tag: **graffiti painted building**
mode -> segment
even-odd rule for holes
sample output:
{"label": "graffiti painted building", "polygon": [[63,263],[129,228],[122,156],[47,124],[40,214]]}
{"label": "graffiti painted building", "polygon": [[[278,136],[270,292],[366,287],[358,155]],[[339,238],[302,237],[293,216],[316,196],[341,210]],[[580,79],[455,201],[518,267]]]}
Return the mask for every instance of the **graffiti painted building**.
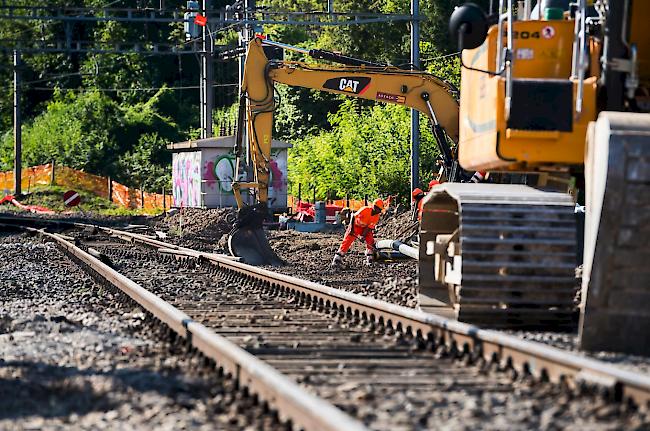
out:
{"label": "graffiti painted building", "polygon": [[[231,184],[234,178],[235,172],[236,158],[233,151],[234,145],[234,136],[226,136],[175,143],[167,146],[172,152],[172,166],[173,206],[180,207],[215,208],[237,206]],[[287,150],[291,145],[282,141],[272,140],[272,146],[270,167],[271,171],[271,178],[269,190],[269,203],[271,208],[287,208]],[[253,201],[247,190],[241,190],[249,202]],[[240,174],[240,180],[247,178],[245,172]]]}

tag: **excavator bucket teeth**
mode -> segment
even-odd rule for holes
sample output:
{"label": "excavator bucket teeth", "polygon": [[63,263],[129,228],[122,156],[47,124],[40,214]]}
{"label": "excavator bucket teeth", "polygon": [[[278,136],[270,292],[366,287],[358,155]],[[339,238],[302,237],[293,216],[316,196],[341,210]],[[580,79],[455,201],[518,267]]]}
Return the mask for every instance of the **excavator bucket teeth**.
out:
{"label": "excavator bucket teeth", "polygon": [[243,258],[245,263],[253,265],[259,265],[282,266],[284,263],[273,250],[270,245],[263,228],[263,221],[266,216],[266,207],[261,208],[255,207],[250,207],[240,210],[237,223],[229,235],[228,242],[229,250],[232,255]]}

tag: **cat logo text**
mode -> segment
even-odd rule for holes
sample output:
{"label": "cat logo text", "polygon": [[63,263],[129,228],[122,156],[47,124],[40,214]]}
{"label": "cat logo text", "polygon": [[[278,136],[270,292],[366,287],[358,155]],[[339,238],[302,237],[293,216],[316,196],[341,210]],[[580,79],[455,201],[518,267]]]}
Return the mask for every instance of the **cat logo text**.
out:
{"label": "cat logo text", "polygon": [[368,89],[371,79],[367,77],[341,77],[329,79],[324,83],[323,88],[328,89],[342,91],[347,93],[358,94],[362,94]]}

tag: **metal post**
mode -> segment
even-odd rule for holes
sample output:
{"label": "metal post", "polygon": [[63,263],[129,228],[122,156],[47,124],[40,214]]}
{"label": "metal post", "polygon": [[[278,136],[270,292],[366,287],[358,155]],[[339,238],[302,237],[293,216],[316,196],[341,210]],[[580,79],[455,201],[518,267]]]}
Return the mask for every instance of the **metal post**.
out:
{"label": "metal post", "polygon": [[200,85],[201,89],[201,138],[209,138],[213,136],[212,125],[213,95],[213,42],[209,27],[212,24],[208,15],[211,8],[211,0],[202,0],[201,12],[208,20],[202,31],[201,74],[201,81]]}
{"label": "metal post", "polygon": [[21,194],[22,170],[22,140],[21,125],[22,127],[20,101],[21,96],[20,79],[21,56],[19,50],[14,50],[14,193],[17,197]]}
{"label": "metal post", "polygon": [[[419,157],[420,147],[419,112],[413,108],[411,111],[411,190],[415,189],[419,184]],[[411,27],[411,62],[414,68],[420,68],[420,57],[419,46],[420,34],[419,11],[419,0],[411,0],[411,12],[412,16]]]}

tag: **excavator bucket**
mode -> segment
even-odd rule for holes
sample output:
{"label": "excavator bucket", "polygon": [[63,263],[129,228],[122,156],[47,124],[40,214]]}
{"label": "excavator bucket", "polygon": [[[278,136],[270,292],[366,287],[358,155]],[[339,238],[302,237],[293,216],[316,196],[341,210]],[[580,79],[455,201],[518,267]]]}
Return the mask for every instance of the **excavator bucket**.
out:
{"label": "excavator bucket", "polygon": [[238,213],[238,219],[229,235],[228,242],[229,250],[232,255],[243,258],[245,263],[253,265],[260,265],[281,266],[285,264],[272,249],[267,238],[263,228],[263,223],[268,213],[266,205],[261,204],[240,209]]}

